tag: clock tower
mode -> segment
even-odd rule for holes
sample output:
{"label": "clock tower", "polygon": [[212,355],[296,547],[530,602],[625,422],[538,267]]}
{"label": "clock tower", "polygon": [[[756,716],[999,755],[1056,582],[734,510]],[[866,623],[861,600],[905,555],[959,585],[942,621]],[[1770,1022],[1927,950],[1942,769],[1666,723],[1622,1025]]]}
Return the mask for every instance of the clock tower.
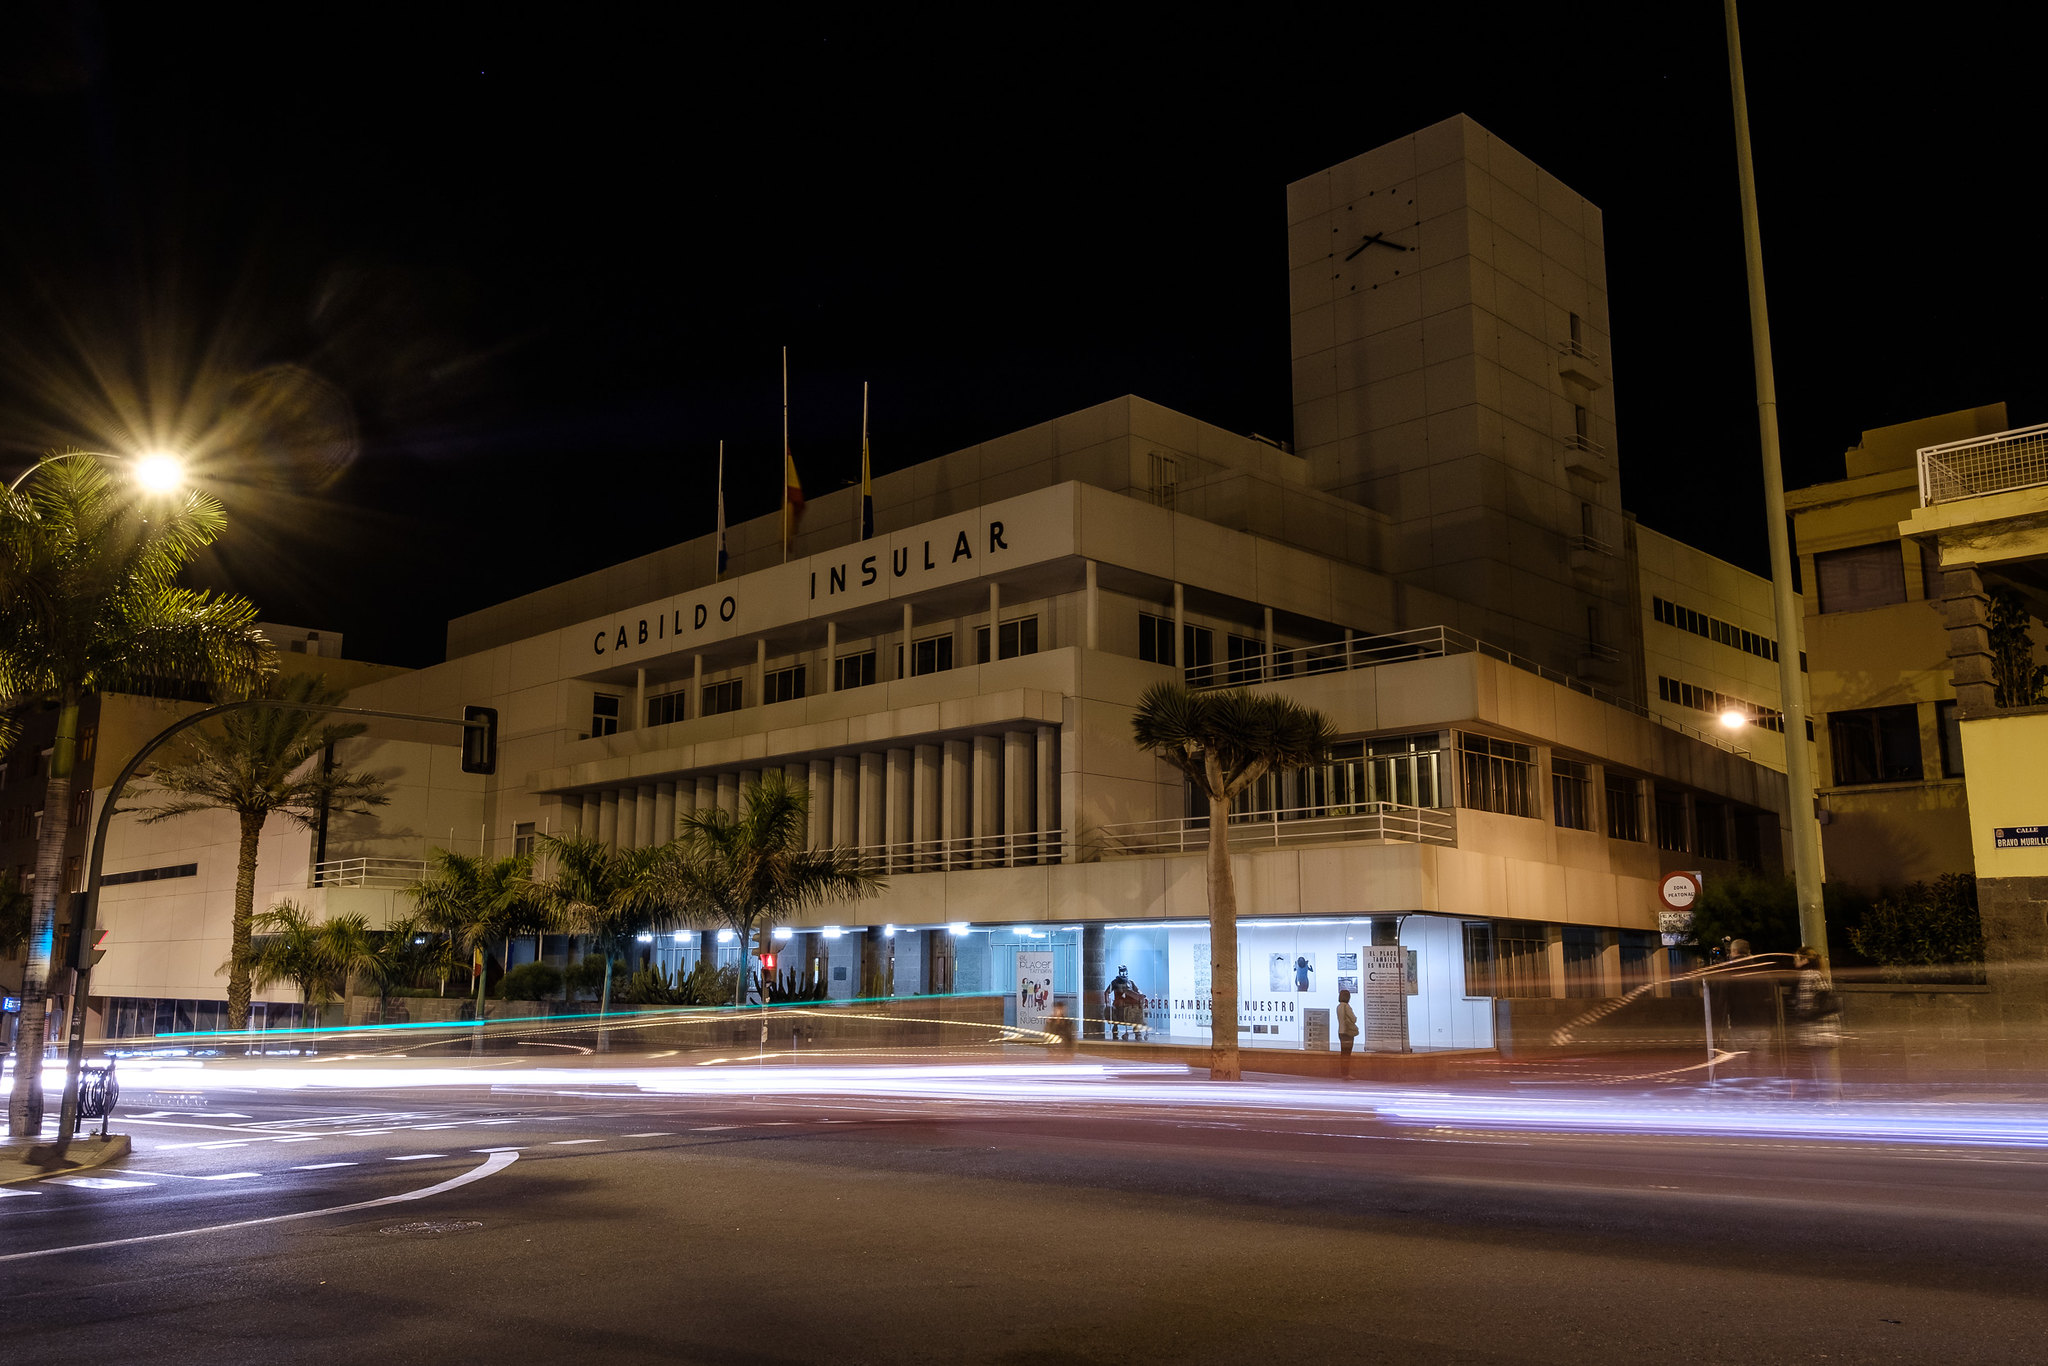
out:
{"label": "clock tower", "polygon": [[1459,115],[1292,184],[1287,191],[1295,443],[1317,488],[1382,511],[1389,519],[1384,568],[1412,586],[1454,599],[1458,627],[1560,670],[1636,698],[1642,676],[1615,445],[1601,211],[1468,118]]}

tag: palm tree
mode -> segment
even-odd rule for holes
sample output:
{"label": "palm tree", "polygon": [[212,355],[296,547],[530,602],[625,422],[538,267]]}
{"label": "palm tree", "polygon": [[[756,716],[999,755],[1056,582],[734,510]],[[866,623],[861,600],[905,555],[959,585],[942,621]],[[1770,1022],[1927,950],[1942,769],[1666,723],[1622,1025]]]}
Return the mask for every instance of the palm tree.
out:
{"label": "palm tree", "polygon": [[0,958],[10,958],[26,944],[30,930],[32,897],[22,889],[13,870],[0,870]]}
{"label": "palm tree", "polygon": [[1208,875],[1211,956],[1212,1080],[1236,1080],[1240,1076],[1237,1036],[1238,967],[1236,894],[1228,844],[1228,825],[1234,799],[1268,772],[1321,762],[1332,737],[1332,725],[1322,714],[1279,696],[1242,691],[1194,692],[1180,685],[1161,683],[1146,690],[1133,717],[1134,742],[1178,767],[1208,802]]}
{"label": "palm tree", "polygon": [[537,900],[546,907],[558,931],[589,936],[603,957],[605,969],[601,990],[599,1048],[603,1052],[609,1045],[601,1022],[608,1011],[615,953],[620,945],[632,942],[639,933],[657,929],[674,920],[676,907],[666,873],[674,858],[672,845],[620,850],[589,836],[541,835],[538,841],[538,860],[545,873],[530,884]]}
{"label": "palm tree", "polygon": [[[254,886],[260,838],[269,817],[279,815],[304,829],[318,828],[322,815],[361,814],[387,802],[383,780],[371,774],[338,769],[332,763],[332,745],[365,732],[362,723],[337,723],[317,713],[291,709],[257,708],[230,714],[185,734],[176,750],[149,775],[162,799],[147,807],[144,824],[215,808],[232,812],[239,820],[239,856],[233,908],[227,1027],[245,1029],[250,1011],[251,981],[247,964],[254,913]],[[271,694],[284,702],[338,706],[348,695],[311,674],[295,674],[270,684]]]}
{"label": "palm tree", "polygon": [[850,850],[808,848],[808,794],[772,771],[743,793],[737,815],[712,806],[681,818],[676,857],[667,871],[677,899],[691,916],[731,928],[740,940],[743,955],[733,1004],[744,1005],[747,990],[746,949],[758,926],[788,919],[816,905],[876,896],[885,883]]}
{"label": "palm tree", "polygon": [[0,498],[0,706],[42,701],[59,709],[37,850],[33,908],[8,1127],[16,1136],[36,1133],[42,1118],[41,1066],[47,1033],[47,997],[64,848],[69,831],[81,707],[91,694],[109,690],[178,697],[199,686],[220,693],[245,693],[259,686],[272,667],[272,653],[255,625],[255,608],[241,597],[213,595],[176,586],[177,575],[224,527],[220,503],[198,492],[145,496],[118,486],[99,458],[78,454],[46,459]]}
{"label": "palm tree", "polygon": [[494,858],[436,849],[430,852],[428,875],[408,889],[417,906],[421,923],[445,936],[452,956],[469,957],[476,986],[476,1020],[484,1019],[486,957],[492,946],[549,924],[549,912],[529,881],[533,862],[527,854]]}
{"label": "palm tree", "polygon": [[[313,1009],[337,1000],[337,979],[343,971],[337,956],[335,922],[319,923],[304,909],[286,900],[255,916],[255,932],[247,962],[256,987],[263,990],[280,981],[288,981],[300,990],[304,1005]],[[227,974],[236,964],[232,958],[218,970]]]}

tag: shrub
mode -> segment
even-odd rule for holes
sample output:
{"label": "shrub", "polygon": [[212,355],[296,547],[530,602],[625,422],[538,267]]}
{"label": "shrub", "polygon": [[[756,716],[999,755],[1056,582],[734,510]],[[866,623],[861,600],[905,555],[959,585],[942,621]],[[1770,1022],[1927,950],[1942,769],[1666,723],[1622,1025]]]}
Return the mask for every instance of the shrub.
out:
{"label": "shrub", "polygon": [[736,993],[738,966],[717,967],[709,959],[701,959],[684,980],[679,990],[686,996],[686,1004],[701,1006],[719,1006],[731,1004]]}
{"label": "shrub", "polygon": [[1887,978],[1898,981],[1913,977],[1957,975],[1957,969],[1972,970],[1983,962],[1984,946],[1973,874],[1943,874],[1932,884],[1917,882],[1882,895],[1849,934],[1856,951],[1879,964]]}
{"label": "shrub", "polygon": [[614,976],[614,999],[620,1003],[630,1005],[665,1006],[690,1004],[667,972],[660,968],[649,966],[636,971],[622,983]]}
{"label": "shrub", "polygon": [[554,965],[544,962],[532,962],[517,966],[504,975],[500,983],[500,994],[503,999],[512,1000],[538,1001],[551,998],[563,989],[564,973]]}
{"label": "shrub", "polygon": [[[568,967],[563,976],[570,998],[597,998],[601,993],[605,976],[605,961],[602,956],[584,956]],[[623,962],[614,966],[614,986],[623,974]]]}

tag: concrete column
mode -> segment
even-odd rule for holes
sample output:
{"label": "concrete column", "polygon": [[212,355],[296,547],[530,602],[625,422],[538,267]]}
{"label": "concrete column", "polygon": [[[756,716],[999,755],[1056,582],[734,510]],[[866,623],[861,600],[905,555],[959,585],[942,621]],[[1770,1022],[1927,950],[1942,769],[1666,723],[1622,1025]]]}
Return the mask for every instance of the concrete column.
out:
{"label": "concrete column", "polygon": [[757,769],[745,769],[738,774],[734,810],[736,815],[743,807],[748,792],[758,786],[762,773]]}
{"label": "concrete column", "polygon": [[902,607],[902,638],[901,661],[897,676],[901,678],[909,676],[913,668],[912,651],[913,613],[912,606],[907,600]]}
{"label": "concrete column", "polygon": [[809,825],[809,843],[812,848],[829,848],[833,842],[833,789],[831,760],[813,758],[809,763],[808,787],[810,798]]}
{"label": "concrete column", "polygon": [[756,655],[754,673],[754,705],[766,705],[765,681],[767,652],[765,636],[756,639]]}
{"label": "concrete column", "polygon": [[1600,966],[1603,994],[1609,997],[1622,995],[1622,979],[1621,950],[1619,932],[1612,929],[1601,930]]}
{"label": "concrete column", "polygon": [[888,863],[888,872],[905,872],[910,870],[910,864],[902,848],[912,840],[913,752],[907,748],[894,748],[886,752],[885,840],[895,851]]}
{"label": "concrete column", "polygon": [[581,831],[584,800],[582,794],[568,794],[561,797],[559,805],[559,833],[566,837],[574,837],[580,835]]}
{"label": "concrete column", "polygon": [[619,792],[615,789],[606,789],[599,796],[599,809],[596,836],[606,846],[615,846],[617,841],[619,802]]}
{"label": "concrete column", "polygon": [[[666,839],[657,839],[657,817],[658,797],[656,784],[642,784],[638,789],[635,810],[635,833],[634,840],[636,848],[648,848],[660,843],[666,843]],[[672,809],[670,819],[672,823]]]}
{"label": "concrete column", "polygon": [[[1952,678],[1960,719],[1972,719],[1997,714],[1988,628],[1988,596],[1978,569],[1969,566],[1946,570],[1943,608]],[[1789,745],[1795,738],[1788,733],[1785,739]]]}
{"label": "concrete column", "polygon": [[1662,942],[1662,937],[1660,933],[1654,935],[1650,956],[1650,978],[1655,985],[1652,995],[1659,997],[1670,997],[1669,952]]}
{"label": "concrete column", "polygon": [[717,776],[716,805],[728,815],[736,815],[738,807],[738,774],[727,772]]}
{"label": "concrete column", "polygon": [[1032,818],[1036,781],[1034,754],[1034,736],[1032,732],[1010,731],[1003,738],[1003,808],[1006,864],[1013,866],[1033,862],[1027,835],[1036,828]]}
{"label": "concrete column", "polygon": [[863,934],[861,944],[861,972],[860,997],[893,995],[888,971],[890,943],[885,937],[881,926],[867,926]]}
{"label": "concrete column", "polygon": [[1084,1038],[1100,1040],[1105,1036],[1104,1024],[1105,1020],[1104,997],[1110,979],[1106,962],[1106,929],[1099,925],[1087,925],[1082,929],[1082,964],[1080,1013]]}
{"label": "concrete column", "polygon": [[1173,585],[1172,606],[1174,659],[1178,661],[1185,681],[1193,664],[1187,649],[1184,594],[1184,586],[1177,582]]}
{"label": "concrete column", "polygon": [[1261,677],[1270,679],[1274,674],[1276,650],[1273,608],[1268,606],[1263,609],[1263,639],[1264,657],[1262,663]]}
{"label": "concrete column", "polygon": [[824,669],[825,678],[823,691],[828,692],[836,691],[836,672],[837,634],[836,621],[827,621]]}
{"label": "concrete column", "polygon": [[635,785],[619,789],[616,828],[616,847],[623,849],[636,848],[639,825],[639,790]]}
{"label": "concrete column", "polygon": [[699,945],[700,961],[709,963],[715,967],[717,963],[717,946],[716,931],[707,929],[699,932]]}
{"label": "concrete column", "polygon": [[941,839],[945,842],[941,867],[972,866],[965,842],[971,835],[969,820],[972,803],[970,787],[973,747],[968,740],[948,740],[944,745],[943,789],[941,799]]}
{"label": "concrete column", "polygon": [[860,824],[859,759],[856,755],[840,755],[833,758],[833,844],[837,847],[852,847],[858,844]]}
{"label": "concrete column", "polygon": [[638,730],[646,725],[646,669],[640,666],[636,671],[636,678],[634,700],[634,711],[628,729]]}
{"label": "concrete column", "polygon": [[1063,852],[1059,843],[1042,834],[1060,827],[1057,807],[1058,779],[1056,740],[1058,730],[1050,726],[1039,726],[1034,747],[1035,766],[1034,816],[1037,831],[1042,833],[1038,845],[1039,861],[1059,860]]}
{"label": "concrete column", "polygon": [[994,735],[978,735],[973,738],[972,774],[973,830],[975,836],[976,866],[988,866],[1002,862],[1001,830],[1002,804],[1001,772],[1002,756],[1002,738]]}
{"label": "concrete column", "polygon": [[937,865],[933,857],[933,842],[941,837],[941,796],[943,785],[943,762],[941,746],[933,744],[916,745],[913,756],[911,838],[919,851],[911,867],[925,871]]}
{"label": "concrete column", "polygon": [[883,752],[871,751],[860,754],[858,764],[859,816],[858,823],[858,844],[866,849],[886,844],[885,813],[887,759]]}
{"label": "concrete column", "polygon": [[806,789],[808,778],[807,765],[800,761],[792,761],[785,764],[782,772],[786,787],[793,792],[801,792]]}
{"label": "concrete column", "polygon": [[1084,646],[1090,650],[1100,650],[1099,626],[1100,620],[1100,601],[1097,562],[1091,559],[1085,562],[1084,619]]}
{"label": "concrete column", "polygon": [[656,846],[668,844],[674,840],[676,833],[676,785],[672,780],[655,783],[653,809],[653,835],[651,843]]}
{"label": "concrete column", "polygon": [[692,658],[692,687],[690,695],[686,700],[685,713],[689,716],[699,718],[703,717],[703,658],[700,652]]}
{"label": "concrete column", "polygon": [[1550,978],[1550,996],[1560,1000],[1568,995],[1568,982],[1565,963],[1562,928],[1554,925],[1545,927],[1546,949],[1546,960]]}
{"label": "concrete column", "polygon": [[719,806],[718,795],[718,781],[715,776],[707,775],[696,778],[693,805],[693,811],[707,811]]}
{"label": "concrete column", "polygon": [[989,657],[992,662],[999,658],[1000,591],[997,583],[992,577],[988,584],[989,606],[988,612],[989,648]]}

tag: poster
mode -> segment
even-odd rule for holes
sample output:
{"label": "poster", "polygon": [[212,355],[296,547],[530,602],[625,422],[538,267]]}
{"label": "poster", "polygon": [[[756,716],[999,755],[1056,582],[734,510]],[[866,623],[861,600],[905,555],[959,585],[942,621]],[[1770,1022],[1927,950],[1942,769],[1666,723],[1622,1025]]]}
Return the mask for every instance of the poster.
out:
{"label": "poster", "polygon": [[1211,992],[1212,976],[1212,964],[1210,954],[1210,939],[1195,939],[1191,945],[1192,963],[1192,990],[1198,997],[1207,998]]}
{"label": "poster", "polygon": [[1291,955],[1283,952],[1269,952],[1267,956],[1267,993],[1272,994],[1290,992],[1293,988],[1293,978]]}
{"label": "poster", "polygon": [[1374,945],[1363,949],[1365,986],[1364,1007],[1360,1014],[1365,1047],[1370,1051],[1407,1052],[1406,1004],[1408,975],[1406,950],[1396,945]]}
{"label": "poster", "polygon": [[1021,1028],[1042,1030],[1046,1018],[1051,1014],[1053,1002],[1053,954],[1049,951],[1021,951],[1016,955],[1017,985],[1016,1025]]}

